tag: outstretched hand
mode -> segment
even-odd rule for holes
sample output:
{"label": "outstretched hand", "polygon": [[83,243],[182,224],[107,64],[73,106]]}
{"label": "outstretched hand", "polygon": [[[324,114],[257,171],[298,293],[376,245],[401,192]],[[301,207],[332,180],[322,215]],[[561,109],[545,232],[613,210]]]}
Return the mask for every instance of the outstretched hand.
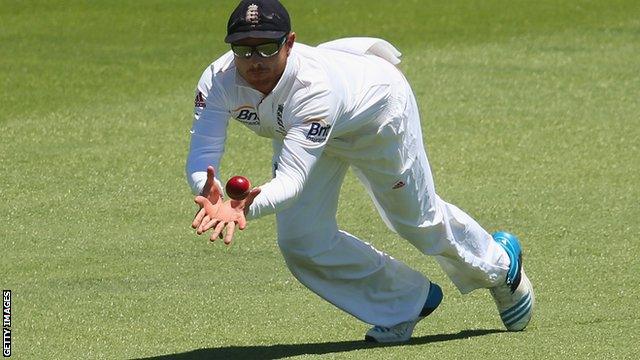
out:
{"label": "outstretched hand", "polygon": [[[211,165],[207,169],[207,180],[200,194],[196,199],[199,197],[204,197],[208,202],[200,204],[200,208],[193,220],[191,228],[198,229],[204,220],[208,213],[215,214],[216,210],[222,202],[222,191],[216,182],[214,181],[215,177],[215,169]],[[205,209],[207,206],[209,210]],[[207,222],[210,219],[206,219]]]}
{"label": "outstretched hand", "polygon": [[223,238],[223,230],[227,229],[223,241],[227,245],[231,243],[236,226],[241,230],[245,228],[247,222],[245,216],[245,212],[256,197],[260,192],[259,188],[252,189],[246,198],[242,200],[229,200],[223,202],[221,190],[214,180],[214,169],[210,166],[207,170],[207,180],[201,194],[195,198],[195,202],[201,207],[196,216],[192,224],[198,235],[200,235],[208,230],[213,228],[209,241],[215,241],[217,237]]}

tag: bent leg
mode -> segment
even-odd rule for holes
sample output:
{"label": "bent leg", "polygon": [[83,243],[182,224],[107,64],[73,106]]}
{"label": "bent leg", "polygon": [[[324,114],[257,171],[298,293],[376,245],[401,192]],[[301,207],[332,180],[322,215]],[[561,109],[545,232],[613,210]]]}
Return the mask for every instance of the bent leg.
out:
{"label": "bent leg", "polygon": [[386,154],[386,161],[371,161],[354,164],[354,170],[369,192],[378,210],[388,227],[410,242],[423,253],[433,255],[450,278],[463,294],[478,288],[492,287],[504,280],[509,263],[507,254],[492,239],[491,235],[467,214],[455,206],[447,203],[437,196],[430,168],[424,148],[418,112],[413,95],[407,85],[405,94],[407,106],[399,113],[389,119],[378,131],[382,134],[388,134],[386,143],[377,143],[378,152]]}
{"label": "bent leg", "polygon": [[278,242],[280,249],[291,272],[301,283],[326,300],[361,320],[374,325],[391,326],[417,317],[426,300],[429,281],[421,274],[413,270],[403,263],[383,253],[352,235],[338,229],[335,217],[337,207],[339,190],[349,165],[340,159],[325,155],[315,166],[301,195],[293,206],[277,214]]}

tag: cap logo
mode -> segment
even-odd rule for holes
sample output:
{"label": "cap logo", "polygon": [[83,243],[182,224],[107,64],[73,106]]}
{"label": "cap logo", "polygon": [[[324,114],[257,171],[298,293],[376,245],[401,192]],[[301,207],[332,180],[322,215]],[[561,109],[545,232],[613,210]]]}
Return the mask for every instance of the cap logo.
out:
{"label": "cap logo", "polygon": [[245,19],[247,23],[255,24],[259,24],[259,19],[258,6],[254,4],[252,4],[248,6],[246,14]]}

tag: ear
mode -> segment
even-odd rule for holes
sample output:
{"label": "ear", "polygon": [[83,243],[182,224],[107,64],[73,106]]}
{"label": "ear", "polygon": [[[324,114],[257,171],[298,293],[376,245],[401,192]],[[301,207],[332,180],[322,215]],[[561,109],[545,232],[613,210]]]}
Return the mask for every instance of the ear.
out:
{"label": "ear", "polygon": [[296,36],[295,32],[290,32],[290,33],[287,38],[286,43],[287,55],[289,55],[292,48],[294,44]]}

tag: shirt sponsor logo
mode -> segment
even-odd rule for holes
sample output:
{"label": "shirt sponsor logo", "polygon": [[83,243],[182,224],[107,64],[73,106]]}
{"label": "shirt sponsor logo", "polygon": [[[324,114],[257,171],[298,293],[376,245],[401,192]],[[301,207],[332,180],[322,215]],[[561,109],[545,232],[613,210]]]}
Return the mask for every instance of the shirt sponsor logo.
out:
{"label": "shirt sponsor logo", "polygon": [[201,93],[203,92],[198,91],[195,97],[194,104],[195,107],[204,108],[206,107],[206,102],[203,94]]}
{"label": "shirt sponsor logo", "polygon": [[276,116],[277,126],[276,132],[282,135],[286,135],[286,130],[285,130],[282,118],[283,114],[284,104],[279,104],[277,110]]}
{"label": "shirt sponsor logo", "polygon": [[324,120],[310,120],[305,122],[310,124],[310,128],[306,136],[306,139],[311,140],[309,141],[320,143],[325,141],[328,136],[329,132],[331,128],[331,125],[326,123]]}
{"label": "shirt sponsor logo", "polygon": [[254,126],[260,124],[260,120],[256,111],[254,107],[249,105],[243,105],[233,110],[232,116],[237,120],[241,122],[246,125]]}

